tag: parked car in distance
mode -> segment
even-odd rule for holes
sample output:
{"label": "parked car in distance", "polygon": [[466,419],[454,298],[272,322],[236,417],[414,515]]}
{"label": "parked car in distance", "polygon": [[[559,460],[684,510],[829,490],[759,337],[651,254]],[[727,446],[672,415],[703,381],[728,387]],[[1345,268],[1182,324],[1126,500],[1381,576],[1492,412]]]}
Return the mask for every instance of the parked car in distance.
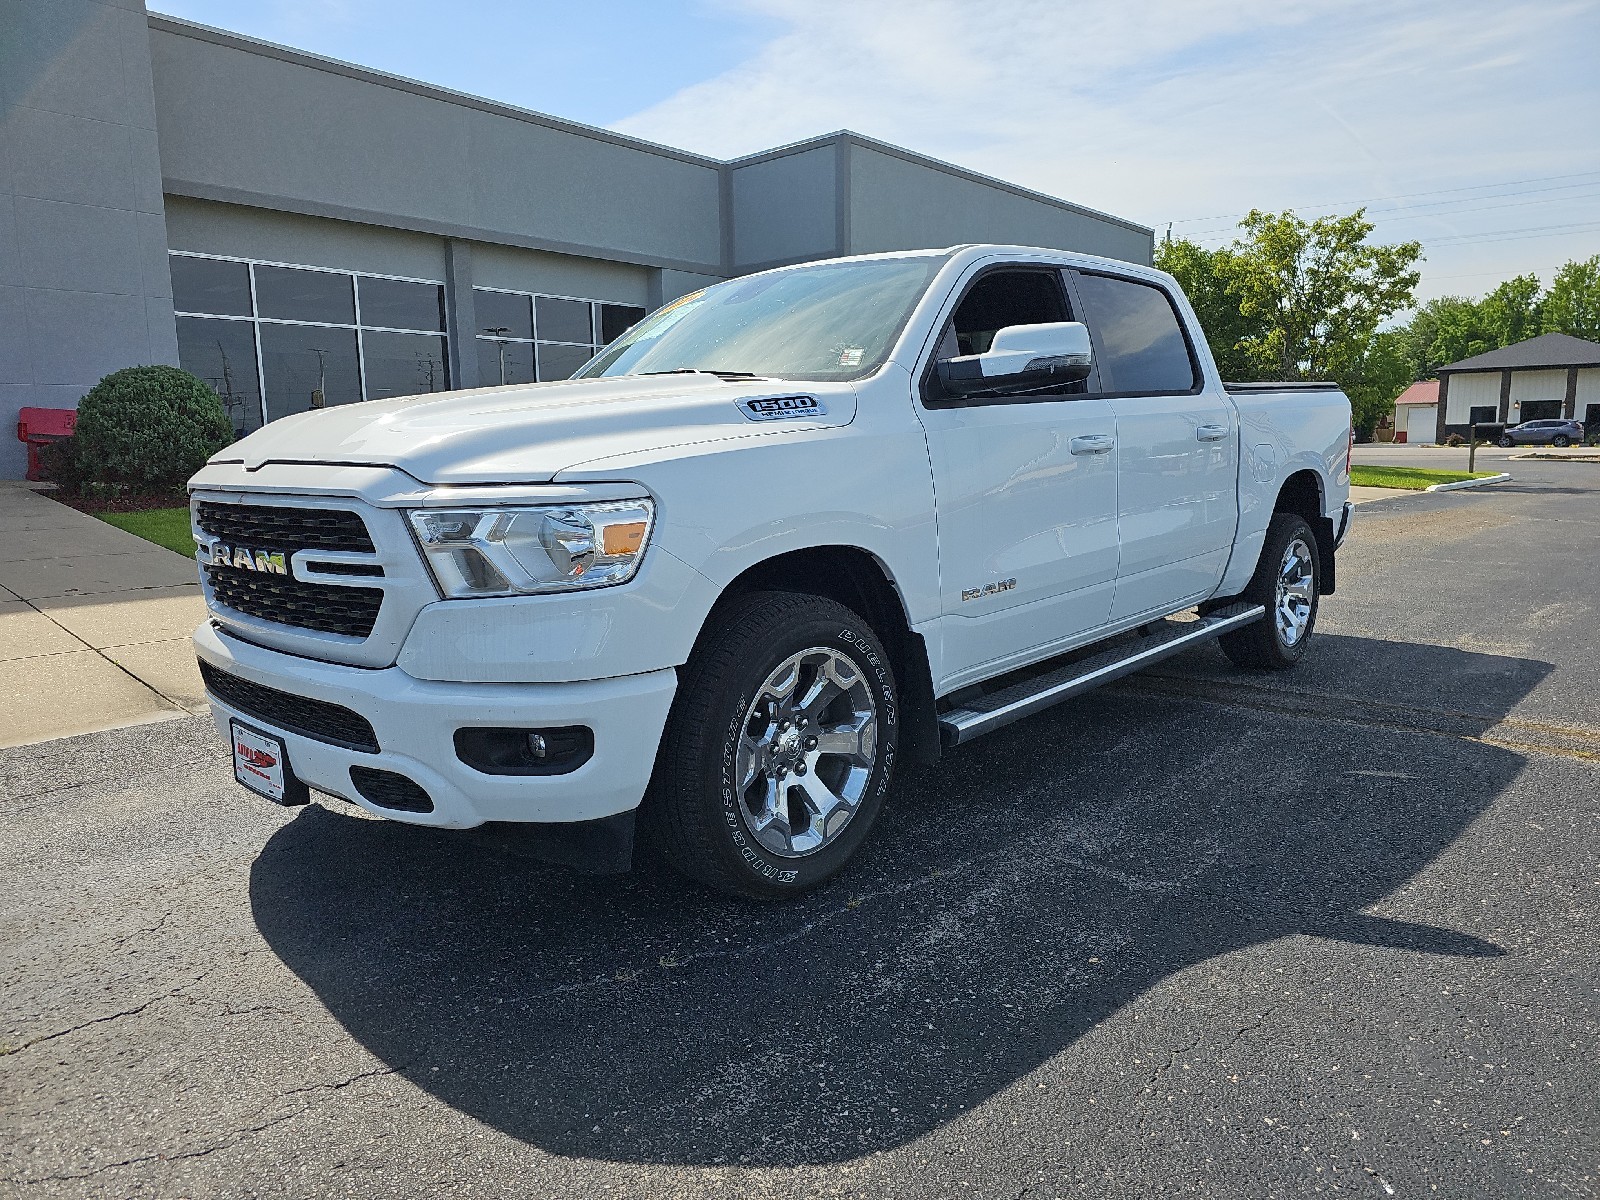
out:
{"label": "parked car in distance", "polygon": [[1545,419],[1528,421],[1504,429],[1497,443],[1504,448],[1519,445],[1549,444],[1559,447],[1565,447],[1575,443],[1582,444],[1585,434],[1585,426],[1580,421],[1568,419]]}

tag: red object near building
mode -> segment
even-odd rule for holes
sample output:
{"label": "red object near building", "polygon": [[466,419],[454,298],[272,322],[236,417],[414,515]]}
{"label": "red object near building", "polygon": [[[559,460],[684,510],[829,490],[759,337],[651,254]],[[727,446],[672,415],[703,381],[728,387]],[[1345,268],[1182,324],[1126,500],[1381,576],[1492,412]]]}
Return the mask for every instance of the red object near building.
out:
{"label": "red object near building", "polygon": [[25,478],[30,481],[41,481],[43,476],[39,453],[42,446],[73,436],[77,412],[72,409],[25,407],[18,411],[17,437],[28,447],[28,467]]}

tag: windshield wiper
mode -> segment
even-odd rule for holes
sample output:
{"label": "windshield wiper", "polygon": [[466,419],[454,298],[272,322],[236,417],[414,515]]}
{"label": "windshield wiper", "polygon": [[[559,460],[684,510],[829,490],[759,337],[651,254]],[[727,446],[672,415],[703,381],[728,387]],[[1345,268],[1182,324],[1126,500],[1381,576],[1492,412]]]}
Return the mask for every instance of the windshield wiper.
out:
{"label": "windshield wiper", "polygon": [[757,379],[763,377],[752,372],[689,368],[678,368],[669,370],[644,372],[637,372],[641,376],[653,376],[690,373],[695,374],[706,374],[725,379]]}

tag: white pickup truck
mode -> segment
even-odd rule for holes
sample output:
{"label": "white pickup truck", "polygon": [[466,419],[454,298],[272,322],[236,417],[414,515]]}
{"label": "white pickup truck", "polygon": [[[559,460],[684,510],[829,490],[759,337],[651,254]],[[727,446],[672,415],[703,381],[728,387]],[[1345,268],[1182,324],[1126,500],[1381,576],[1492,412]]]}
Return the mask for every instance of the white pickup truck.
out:
{"label": "white pickup truck", "polygon": [[1038,248],[972,246],[807,263],[723,282],[658,309],[566,381],[383,400],[292,416],[221,451],[191,482],[194,531],[210,619],[194,635],[202,672],[239,781],[281,803],[305,803],[311,788],[393,819],[458,829],[486,822],[561,823],[595,863],[627,864],[636,829],[686,875],[732,893],[765,898],[797,893],[836,874],[869,833],[900,760],[920,760],[1212,637],[1242,667],[1289,668],[1304,654],[1348,524],[1349,401],[1331,385],[1223,384],[1185,297],[1172,278],[1150,268]]}

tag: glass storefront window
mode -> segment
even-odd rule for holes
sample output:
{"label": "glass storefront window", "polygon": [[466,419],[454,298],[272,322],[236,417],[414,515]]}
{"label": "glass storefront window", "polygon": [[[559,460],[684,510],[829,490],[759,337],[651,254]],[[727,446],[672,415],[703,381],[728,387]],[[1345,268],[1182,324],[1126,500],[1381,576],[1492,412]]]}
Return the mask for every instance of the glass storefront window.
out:
{"label": "glass storefront window", "polygon": [[358,277],[358,290],[360,306],[360,324],[365,327],[413,330],[444,331],[443,287],[439,285],[375,277]]}
{"label": "glass storefront window", "polygon": [[258,317],[308,322],[353,325],[355,318],[352,279],[349,274],[276,266],[258,265],[254,268]]}
{"label": "glass storefront window", "polygon": [[534,348],[531,342],[519,342],[481,336],[477,341],[479,364],[478,382],[481,387],[534,382]]}
{"label": "glass storefront window", "polygon": [[361,375],[355,330],[324,326],[295,325],[264,322],[260,325],[261,353],[265,386],[266,414],[268,421],[310,409],[357,402],[362,399]]}
{"label": "glass storefront window", "polygon": [[[180,364],[214,386],[241,434],[288,413],[378,398],[447,390],[450,385],[442,283],[411,280],[171,252],[170,260],[178,319]],[[528,350],[528,375],[532,376],[532,351]]]}
{"label": "glass storefront window", "polygon": [[594,355],[593,347],[542,343],[538,343],[538,378],[540,382],[568,379]]}
{"label": "glass storefront window", "polygon": [[170,261],[174,306],[177,312],[205,313],[226,316],[252,316],[249,265],[243,262],[178,256],[171,256]]}
{"label": "glass storefront window", "polygon": [[179,316],[177,320],[178,350],[183,367],[209,384],[219,395],[237,433],[241,435],[259,427],[262,422],[261,398],[257,360],[254,322],[247,320],[230,320]]}
{"label": "glass storefront window", "polygon": [[475,321],[478,333],[526,341],[533,339],[531,296],[474,288]]}
{"label": "glass storefront window", "polygon": [[361,335],[367,399],[415,395],[445,390],[447,375],[444,337],[435,335],[363,330]]}
{"label": "glass storefront window", "polygon": [[600,343],[606,345],[616,340],[646,316],[646,310],[640,307],[611,304],[599,304],[601,330]]}
{"label": "glass storefront window", "polygon": [[559,298],[541,295],[536,298],[536,324],[535,335],[540,342],[578,343],[592,345],[594,340],[591,302]]}
{"label": "glass storefront window", "polygon": [[474,289],[475,324],[477,328],[480,386],[567,379],[604,344],[620,336],[647,314],[642,307],[568,297],[518,293],[479,288]]}

